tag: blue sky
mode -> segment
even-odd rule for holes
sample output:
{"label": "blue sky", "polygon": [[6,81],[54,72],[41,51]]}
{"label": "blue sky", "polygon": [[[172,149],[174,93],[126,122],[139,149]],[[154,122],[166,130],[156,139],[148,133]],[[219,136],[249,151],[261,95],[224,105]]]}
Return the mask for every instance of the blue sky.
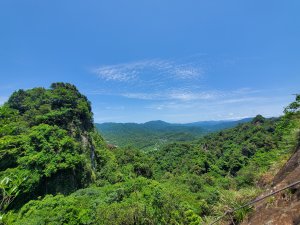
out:
{"label": "blue sky", "polygon": [[268,117],[280,115],[284,107],[295,98],[292,94],[300,92],[300,1],[258,0],[205,0],[164,0],[127,0],[90,0],[86,1],[70,0],[33,1],[29,0],[0,0],[0,105],[6,100],[15,89],[27,89],[39,86],[49,87],[52,82],[61,81],[73,83],[92,101],[95,122],[142,122],[159,119],[171,122],[187,122],[207,120],[236,119],[261,114]]}

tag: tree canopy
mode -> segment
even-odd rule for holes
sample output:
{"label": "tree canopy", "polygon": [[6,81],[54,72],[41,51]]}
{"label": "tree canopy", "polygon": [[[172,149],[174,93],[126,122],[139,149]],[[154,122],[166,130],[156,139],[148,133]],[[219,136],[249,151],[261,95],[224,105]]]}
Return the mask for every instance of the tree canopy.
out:
{"label": "tree canopy", "polygon": [[[191,225],[208,223],[229,208],[234,208],[257,196],[261,192],[263,185],[258,186],[264,176],[271,176],[281,164],[281,161],[287,158],[298,144],[300,121],[299,106],[300,96],[296,95],[296,102],[288,106],[285,115],[279,118],[268,119],[259,115],[251,121],[232,128],[209,134],[189,142],[176,142],[168,144],[155,151],[145,152],[133,147],[109,148],[94,127],[90,102],[73,85],[64,83],[53,83],[49,89],[41,88],[16,91],[0,109],[0,192],[2,200],[0,207],[3,224],[129,224],[187,224]],[[233,218],[236,223],[240,222],[250,209],[237,211]]]}

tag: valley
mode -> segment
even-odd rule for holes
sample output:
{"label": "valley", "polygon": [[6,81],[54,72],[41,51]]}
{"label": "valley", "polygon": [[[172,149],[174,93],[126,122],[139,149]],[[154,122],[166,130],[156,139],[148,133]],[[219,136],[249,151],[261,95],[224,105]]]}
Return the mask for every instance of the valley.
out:
{"label": "valley", "polygon": [[142,124],[134,123],[101,123],[103,124],[96,123],[95,125],[99,132],[103,136],[107,143],[117,146],[123,147],[130,146],[137,148],[144,151],[150,151],[157,150],[167,144],[174,142],[189,142],[194,141],[207,134],[221,130],[234,127],[239,124],[251,121],[254,118],[246,118],[241,120],[217,121],[206,121],[182,124],[169,123],[162,121],[150,121]]}
{"label": "valley", "polygon": [[[277,173],[287,176],[286,170],[281,169],[298,148],[300,121],[299,106],[300,98],[298,94],[295,101],[285,108],[285,116],[267,119],[260,115],[248,121],[239,122],[219,131],[214,123],[212,130],[202,125],[198,127],[186,125],[171,125],[161,121],[156,121],[144,124],[130,124],[134,129],[129,131],[125,124],[108,124],[114,126],[125,128],[114,136],[125,135],[141,136],[129,139],[130,143],[124,143],[125,136],[119,147],[109,148],[107,143],[97,130],[93,122],[91,105],[87,98],[79,92],[74,85],[66,83],[53,83],[50,88],[37,88],[16,91],[0,109],[0,155],[1,223],[9,225],[40,224],[99,224],[106,225],[127,224],[175,224],[210,224],[229,209],[236,208],[261,195],[272,185],[272,179],[278,180],[277,184],[288,182],[276,177]],[[154,151],[145,151],[145,147],[130,145],[137,140],[140,145],[148,138],[152,140],[155,132],[159,138],[169,130],[177,136],[182,132],[196,135],[191,139],[170,139]],[[247,224],[247,219],[257,221],[255,208],[243,208],[233,214],[231,218],[225,218],[221,224]],[[295,187],[289,194],[294,204],[298,203],[297,195],[299,187]],[[113,136],[113,129],[106,128]],[[197,135],[191,132],[196,130]]]}

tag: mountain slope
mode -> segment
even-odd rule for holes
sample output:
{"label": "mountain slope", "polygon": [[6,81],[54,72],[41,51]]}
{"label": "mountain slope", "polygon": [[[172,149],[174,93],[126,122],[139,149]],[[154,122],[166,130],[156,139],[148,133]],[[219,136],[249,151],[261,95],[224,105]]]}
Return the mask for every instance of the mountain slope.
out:
{"label": "mountain slope", "polygon": [[143,124],[129,123],[112,123],[96,124],[97,128],[107,142],[116,145],[123,147],[131,145],[137,148],[145,151],[150,150],[156,149],[160,146],[166,143],[177,141],[190,141],[194,140],[204,134],[204,130],[200,127],[188,127],[177,124],[171,124],[161,121],[151,121]]}
{"label": "mountain slope", "polygon": [[142,124],[132,123],[109,123],[95,124],[97,128],[104,138],[108,143],[123,147],[129,145],[131,145],[142,150],[150,150],[157,149],[167,143],[192,141],[208,133],[214,132],[219,130],[233,127],[241,123],[248,122],[252,119],[249,118],[241,120],[235,121],[208,121],[184,124],[175,124],[169,123],[162,121],[150,121]]}
{"label": "mountain slope", "polygon": [[[107,183],[107,179],[112,176],[110,172],[90,187],[75,192],[66,196],[59,195],[47,196],[40,200],[34,200],[24,205],[20,211],[16,211],[5,215],[4,220],[8,224],[43,224],[51,221],[55,224],[67,223],[74,224],[187,224],[208,224],[227,209],[237,207],[256,197],[263,190],[256,185],[264,174],[274,165],[290,154],[290,150],[295,143],[294,129],[298,127],[294,119],[281,118],[271,120],[258,116],[249,123],[242,124],[237,127],[211,134],[200,139],[195,143],[176,143],[170,144],[157,151],[145,153],[141,151],[128,148],[118,148],[111,151],[115,160],[113,165],[117,170],[117,181]],[[243,220],[248,211],[241,211],[234,215],[234,220],[236,224]],[[103,155],[102,160],[106,160],[112,156]]]}
{"label": "mountain slope", "polygon": [[260,184],[264,186],[265,191],[260,197],[266,196],[274,192],[285,188],[293,184],[293,186],[270,197],[266,200],[255,203],[253,212],[243,221],[242,225],[266,224],[273,225],[295,225],[300,224],[300,184],[294,185],[300,181],[300,109],[300,95],[296,95],[296,101],[290,104],[285,110],[286,115],[285,119],[295,121],[296,126],[293,133],[295,136],[290,136],[289,139],[295,139],[294,151],[291,155],[291,157],[287,159],[283,166],[278,168],[276,173],[267,173],[267,176],[271,177],[273,181],[267,182],[265,181]]}
{"label": "mountain slope", "polygon": [[[229,209],[236,208],[255,198],[265,191],[268,183],[263,181],[273,177],[299,143],[300,117],[296,107],[300,104],[292,104],[286,111],[286,115],[275,119],[266,119],[259,115],[248,122],[232,128],[203,136],[192,142],[178,142],[167,144],[156,151],[146,152],[130,147],[108,149],[104,141],[93,126],[91,109],[88,101],[72,84],[56,83],[49,89],[35,89],[16,92],[0,109],[0,168],[1,218],[3,224],[14,225],[62,224],[141,225],[209,224]],[[294,174],[293,170],[298,160],[292,160],[287,166],[273,181],[278,185]],[[251,209],[243,209],[235,213],[231,220],[224,220],[224,224],[241,223],[249,213]],[[159,131],[167,125],[159,121],[145,124]],[[296,191],[286,194],[296,200],[284,209],[291,210],[290,206],[298,202]]]}
{"label": "mountain slope", "polygon": [[[254,212],[241,224],[245,225],[267,224],[272,225],[291,225],[300,224],[300,185],[296,185],[289,189],[279,193],[270,198],[270,199],[256,204]],[[268,187],[266,192],[261,196],[264,196],[273,192],[279,190],[296,182],[300,181],[300,149],[298,145],[296,152],[292,156],[286,163],[279,171],[275,176],[271,184],[273,184]]]}
{"label": "mountain slope", "polygon": [[5,104],[0,109],[0,176],[2,196],[4,200],[0,206],[1,212],[12,207],[19,207],[29,200],[48,194],[58,194],[56,193],[68,194],[93,183],[97,174],[97,167],[99,163],[99,153],[104,145],[103,139],[96,133],[93,123],[91,108],[90,103],[85,96],[79,93],[74,85],[62,83],[53,83],[50,89],[36,88],[27,91],[21,90],[14,92]]}
{"label": "mountain slope", "polygon": [[235,120],[229,120],[211,121],[203,121],[191,123],[184,124],[182,125],[189,126],[194,126],[201,127],[206,130],[210,132],[218,131],[218,130],[235,127],[236,126],[239,124],[249,122],[254,118],[243,118],[245,119]]}

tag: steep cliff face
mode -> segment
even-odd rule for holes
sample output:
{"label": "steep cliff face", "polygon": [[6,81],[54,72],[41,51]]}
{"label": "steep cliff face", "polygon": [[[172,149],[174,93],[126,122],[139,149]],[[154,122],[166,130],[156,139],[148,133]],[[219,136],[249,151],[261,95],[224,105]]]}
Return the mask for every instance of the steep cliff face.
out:
{"label": "steep cliff face", "polygon": [[0,179],[7,181],[7,191],[14,188],[19,191],[13,205],[20,205],[29,200],[47,194],[54,194],[59,193],[68,194],[80,188],[86,187],[92,182],[95,175],[95,171],[97,156],[95,145],[101,143],[102,139],[95,130],[93,122],[90,102],[73,85],[64,83],[53,83],[50,89],[36,88],[27,91],[22,90],[16,91],[0,109]]}
{"label": "steep cliff face", "polygon": [[[255,205],[255,209],[253,213],[249,216],[250,217],[241,224],[246,225],[296,225],[300,224],[300,185],[296,185],[290,189],[279,193],[268,199]],[[296,152],[292,156],[283,167],[276,175],[273,180],[272,185],[262,196],[273,192],[279,190],[300,180],[300,148],[298,147]]]}

